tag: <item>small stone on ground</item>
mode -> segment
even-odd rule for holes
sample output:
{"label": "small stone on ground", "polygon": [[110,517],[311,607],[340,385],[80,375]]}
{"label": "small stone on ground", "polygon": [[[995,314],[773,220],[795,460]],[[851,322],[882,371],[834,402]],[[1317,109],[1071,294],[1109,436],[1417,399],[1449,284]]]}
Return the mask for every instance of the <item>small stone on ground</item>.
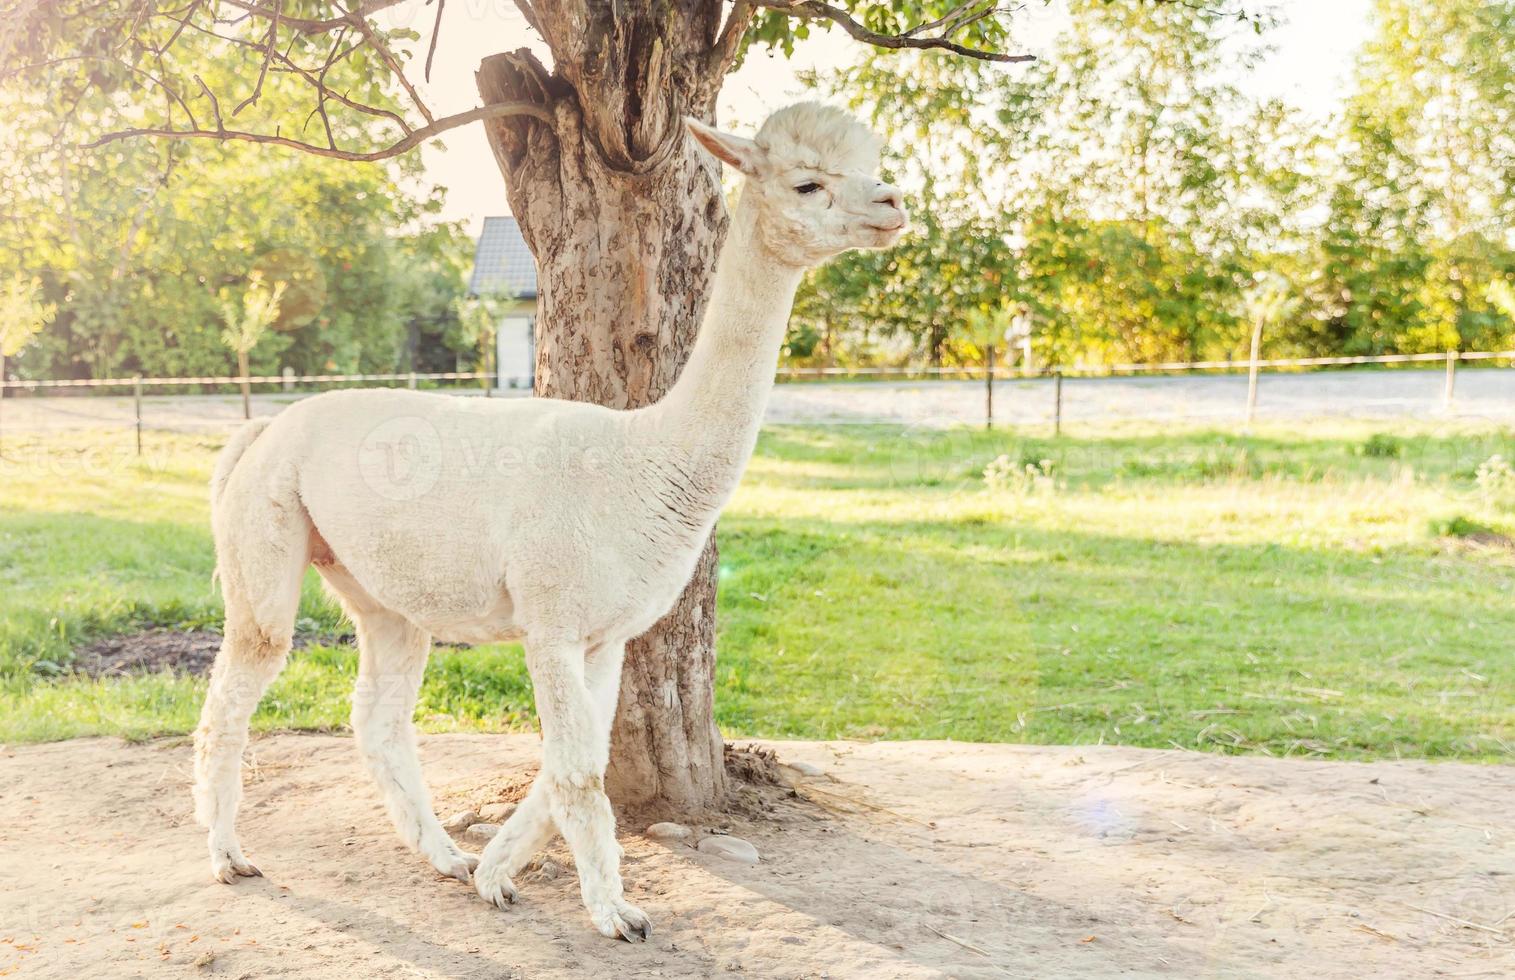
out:
{"label": "small stone on ground", "polygon": [[497,834],[500,829],[500,825],[492,823],[475,823],[467,828],[466,835],[471,838],[487,841],[491,839]]}
{"label": "small stone on ground", "polygon": [[503,823],[516,811],[517,803],[494,803],[483,806],[479,809],[479,817],[481,821],[489,823]]}
{"label": "small stone on ground", "polygon": [[717,835],[704,838],[696,846],[700,852],[743,863],[754,864],[759,863],[759,854],[754,845],[744,839],[727,835]]}
{"label": "small stone on ground", "polygon": [[471,810],[454,814],[442,822],[442,828],[450,834],[455,834],[466,831],[472,825],[480,821],[479,814]]}
{"label": "small stone on ground", "polygon": [[687,826],[673,822],[658,822],[647,827],[644,833],[647,837],[657,840],[684,840],[690,837],[692,832]]}
{"label": "small stone on ground", "polygon": [[792,762],[785,765],[804,776],[811,777],[823,775],[824,770],[813,764],[806,762]]}

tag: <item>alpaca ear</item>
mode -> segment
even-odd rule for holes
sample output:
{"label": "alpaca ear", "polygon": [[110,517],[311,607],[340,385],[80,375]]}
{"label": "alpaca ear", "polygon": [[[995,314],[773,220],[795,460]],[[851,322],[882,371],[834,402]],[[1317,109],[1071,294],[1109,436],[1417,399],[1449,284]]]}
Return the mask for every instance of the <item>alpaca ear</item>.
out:
{"label": "alpaca ear", "polygon": [[692,117],[685,117],[686,127],[697,143],[722,162],[732,166],[748,176],[755,175],[766,158],[766,151],[752,140],[725,133],[707,125]]}

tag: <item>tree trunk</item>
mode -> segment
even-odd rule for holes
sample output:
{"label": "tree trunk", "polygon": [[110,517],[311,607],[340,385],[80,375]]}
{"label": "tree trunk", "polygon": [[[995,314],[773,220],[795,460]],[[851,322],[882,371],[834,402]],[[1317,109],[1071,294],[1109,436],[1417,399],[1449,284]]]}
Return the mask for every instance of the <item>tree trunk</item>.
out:
{"label": "tree trunk", "polygon": [[[539,396],[587,401],[623,409],[655,403],[672,387],[692,348],[707,298],[716,255],[729,224],[717,171],[684,136],[683,114],[708,118],[725,62],[708,60],[720,15],[720,4],[672,4],[641,11],[622,5],[588,5],[572,23],[556,23],[558,4],[536,5],[556,61],[551,74],[526,50],[486,58],[476,78],[485,102],[528,100],[551,108],[553,123],[518,116],[492,120],[485,126],[506,182],[510,206],[539,265],[536,388]],[[617,806],[666,815],[695,813],[719,805],[725,794],[723,744],[713,716],[716,553],[712,538],[678,604],[653,629],[628,645],[606,789]]]}

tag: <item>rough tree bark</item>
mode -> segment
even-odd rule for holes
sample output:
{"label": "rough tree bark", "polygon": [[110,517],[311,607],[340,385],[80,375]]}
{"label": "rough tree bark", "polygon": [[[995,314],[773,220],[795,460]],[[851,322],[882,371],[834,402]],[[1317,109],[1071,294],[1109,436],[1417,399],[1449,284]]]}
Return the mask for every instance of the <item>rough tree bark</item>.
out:
{"label": "rough tree bark", "polygon": [[[551,72],[526,50],[486,58],[476,77],[485,103],[528,99],[552,109],[552,124],[528,116],[489,120],[486,130],[506,182],[509,202],[539,266],[536,379],[538,395],[630,408],[653,403],[669,390],[691,351],[728,221],[716,167],[698,155],[684,134],[683,115],[711,120],[714,98],[749,12],[721,31],[722,4],[711,0],[676,0],[654,4],[605,4],[590,2],[537,3],[534,17],[554,56]],[[722,740],[713,719],[716,554],[713,537],[679,603],[659,624],[628,647],[607,783],[608,794],[621,807],[671,814],[694,813],[718,804],[725,793]]]}

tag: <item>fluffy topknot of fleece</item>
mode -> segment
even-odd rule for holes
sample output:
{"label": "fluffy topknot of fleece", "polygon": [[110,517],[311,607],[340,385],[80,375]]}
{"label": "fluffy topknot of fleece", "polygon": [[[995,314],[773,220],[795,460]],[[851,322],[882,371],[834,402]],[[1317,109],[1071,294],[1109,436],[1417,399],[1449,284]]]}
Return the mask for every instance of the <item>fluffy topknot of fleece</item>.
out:
{"label": "fluffy topknot of fleece", "polygon": [[775,111],[763,124],[754,139],[760,146],[796,166],[806,166],[827,172],[872,171],[877,167],[882,140],[845,111],[815,102],[803,102]]}

